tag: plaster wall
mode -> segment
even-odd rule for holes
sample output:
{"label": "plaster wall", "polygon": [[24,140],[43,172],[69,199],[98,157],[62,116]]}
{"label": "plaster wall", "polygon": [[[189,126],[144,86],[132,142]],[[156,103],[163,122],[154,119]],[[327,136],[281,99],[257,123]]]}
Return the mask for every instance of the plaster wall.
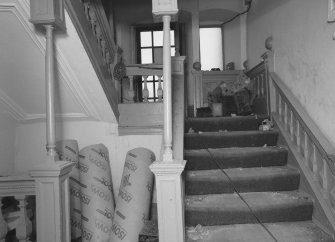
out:
{"label": "plaster wall", "polygon": [[[66,139],[74,139],[78,141],[79,149],[81,149],[88,145],[102,143],[108,148],[115,195],[118,194],[118,190],[122,176],[126,153],[131,149],[139,147],[144,147],[152,150],[155,154],[157,159],[159,159],[162,139],[161,135],[151,135],[117,136],[117,124],[95,121],[65,121],[61,123],[58,121],[56,132],[57,136],[57,140]],[[15,166],[16,171],[21,172],[27,171],[45,160],[45,125],[44,121],[39,123],[22,124],[17,127],[17,140]]]}
{"label": "plaster wall", "polygon": [[14,170],[15,145],[15,132],[16,124],[13,120],[3,113],[0,113],[0,167],[0,176],[5,176],[11,174]]}
{"label": "plaster wall", "polygon": [[327,23],[327,17],[328,1],[324,0],[322,1],[308,0],[303,1],[297,0],[254,0],[252,8],[248,16],[248,48],[249,66],[252,67],[259,63],[261,54],[265,52],[264,41],[268,36],[272,35],[274,40],[273,45],[275,53],[275,70],[289,88],[298,99],[311,117],[334,146],[335,144],[335,128],[334,124],[335,116],[335,84],[334,80],[335,71],[334,67],[335,59],[335,54],[334,41],[332,37],[335,28],[335,24],[331,24]]}
{"label": "plaster wall", "polygon": [[240,70],[238,69],[243,69],[242,64],[244,60],[241,59],[241,22],[240,18],[238,18],[233,21],[224,25],[223,29],[223,33],[224,55],[224,61],[226,65],[230,62],[234,62],[235,66],[235,69]]}

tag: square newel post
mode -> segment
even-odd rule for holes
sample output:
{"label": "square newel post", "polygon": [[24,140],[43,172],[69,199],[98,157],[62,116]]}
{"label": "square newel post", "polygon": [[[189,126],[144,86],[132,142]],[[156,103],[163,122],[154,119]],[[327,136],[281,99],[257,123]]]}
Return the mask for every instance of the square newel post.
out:
{"label": "square newel post", "polygon": [[35,179],[36,193],[36,212],[37,220],[36,218],[37,232],[37,241],[60,242],[71,242],[70,233],[70,212],[69,203],[70,205],[69,196],[69,175],[75,163],[71,163],[62,161],[50,161],[48,157],[47,162],[42,164],[37,168],[30,171],[30,175]]}
{"label": "square newel post", "polygon": [[185,161],[163,162],[154,162],[150,167],[151,171],[155,174],[155,180],[157,195],[158,220],[159,240],[161,242],[185,242],[184,207],[183,194],[184,192],[182,179],[181,175],[185,167]]}

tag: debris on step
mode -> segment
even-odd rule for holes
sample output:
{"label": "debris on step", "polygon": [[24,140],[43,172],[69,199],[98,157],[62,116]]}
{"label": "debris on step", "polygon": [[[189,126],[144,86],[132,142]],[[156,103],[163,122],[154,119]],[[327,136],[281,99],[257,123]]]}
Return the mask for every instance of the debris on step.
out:
{"label": "debris on step", "polygon": [[186,205],[190,205],[195,202],[201,202],[208,196],[195,196],[193,197],[189,197],[185,198],[185,203]]}
{"label": "debris on step", "polygon": [[189,128],[188,133],[196,133],[194,132],[196,131],[191,128]]}
{"label": "debris on step", "polygon": [[267,146],[267,144],[264,144],[263,147],[266,148]]}
{"label": "debris on step", "polygon": [[194,226],[187,228],[186,234],[187,232],[187,237],[192,240],[196,241],[198,240],[202,240],[206,238],[209,234],[209,230],[202,226],[203,225],[198,224],[197,226],[193,227]]}
{"label": "debris on step", "polygon": [[266,120],[263,120],[261,125],[259,126],[259,130],[262,131],[268,131],[272,130],[274,125],[273,122],[268,119],[264,119]]}

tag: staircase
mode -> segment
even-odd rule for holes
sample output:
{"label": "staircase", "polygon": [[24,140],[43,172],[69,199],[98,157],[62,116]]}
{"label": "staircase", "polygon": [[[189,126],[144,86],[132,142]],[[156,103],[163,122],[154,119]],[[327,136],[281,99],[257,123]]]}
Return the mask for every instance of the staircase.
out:
{"label": "staircase", "polygon": [[287,165],[288,148],[277,145],[278,130],[259,131],[258,128],[265,116],[241,116],[239,117],[202,118],[190,118],[186,120],[185,125],[186,132],[192,128],[192,132],[186,133],[184,137],[184,156],[187,161],[186,176],[185,221],[186,225],[187,241],[277,241],[290,242],[335,241],[312,221],[313,202],[308,195],[299,190],[300,175],[298,170]]}

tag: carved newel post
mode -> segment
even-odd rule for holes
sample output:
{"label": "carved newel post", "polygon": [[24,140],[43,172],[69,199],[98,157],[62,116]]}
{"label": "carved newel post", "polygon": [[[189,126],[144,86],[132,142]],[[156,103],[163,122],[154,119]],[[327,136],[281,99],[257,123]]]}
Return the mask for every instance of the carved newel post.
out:
{"label": "carved newel post", "polygon": [[171,63],[170,24],[172,19],[175,18],[178,12],[177,0],[152,0],[154,19],[163,23],[163,91],[164,121],[163,144],[164,148],[162,161],[155,162],[150,168],[155,175],[156,181],[157,196],[158,216],[159,240],[161,242],[168,242],[172,241],[179,242],[183,242],[185,237],[184,228],[184,209],[182,196],[183,192],[181,174],[184,169],[185,163],[183,160],[177,160],[173,155],[173,141],[172,118],[172,90]]}
{"label": "carved newel post", "polygon": [[65,29],[63,0],[31,0],[30,8],[31,10],[31,18],[30,20],[33,24],[43,26],[46,32],[45,72],[46,100],[46,160],[42,161],[36,168],[30,171],[30,175],[35,179],[36,189],[37,236],[37,241],[60,242],[70,242],[69,193],[69,186],[68,182],[69,174],[73,166],[73,163],[58,160],[55,147],[55,98],[54,91],[55,87],[54,72],[54,39],[53,37],[54,29]]}

